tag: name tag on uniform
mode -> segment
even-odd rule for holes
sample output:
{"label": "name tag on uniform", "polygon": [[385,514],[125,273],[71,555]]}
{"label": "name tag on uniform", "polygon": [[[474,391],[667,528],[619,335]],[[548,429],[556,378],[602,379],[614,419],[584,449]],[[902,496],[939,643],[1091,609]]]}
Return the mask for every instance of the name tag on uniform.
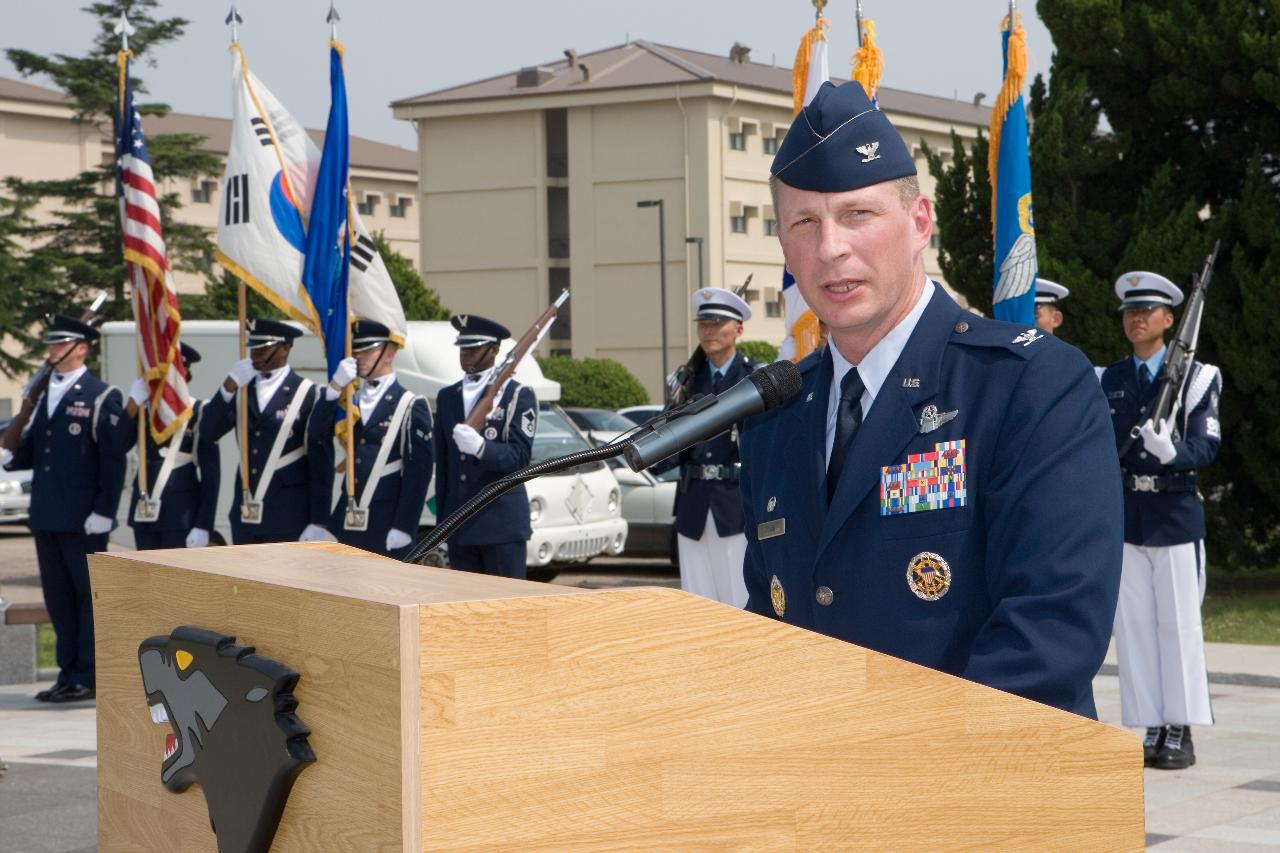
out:
{"label": "name tag on uniform", "polygon": [[966,439],[937,443],[933,452],[909,455],[906,464],[882,467],[880,490],[880,516],[887,516],[967,506],[967,492],[965,462]]}
{"label": "name tag on uniform", "polygon": [[1107,393],[1107,398],[1111,400],[1121,399],[1125,397],[1125,393],[1124,390],[1118,390],[1116,391],[1112,391]]}
{"label": "name tag on uniform", "polygon": [[781,518],[761,523],[757,527],[757,539],[761,541],[771,538],[777,537],[785,534],[785,518]]}

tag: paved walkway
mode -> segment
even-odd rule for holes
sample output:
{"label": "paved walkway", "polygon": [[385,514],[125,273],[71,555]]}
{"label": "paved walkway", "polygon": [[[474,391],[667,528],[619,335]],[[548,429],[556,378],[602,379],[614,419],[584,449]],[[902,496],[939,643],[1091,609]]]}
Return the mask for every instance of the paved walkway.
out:
{"label": "paved walkway", "polygon": [[[1280,647],[1213,645],[1208,650],[1214,673],[1210,689],[1218,725],[1194,730],[1199,764],[1185,771],[1146,771],[1147,844],[1161,853],[1180,851],[1259,851],[1280,849],[1280,687]],[[96,828],[94,769],[96,765],[95,711],[92,705],[51,707],[34,702],[30,696],[43,684],[0,687],[0,756],[9,766],[0,777],[0,853],[77,853],[94,849]],[[1101,720],[1118,725],[1120,717],[1118,678],[1104,672],[1094,682]]]}

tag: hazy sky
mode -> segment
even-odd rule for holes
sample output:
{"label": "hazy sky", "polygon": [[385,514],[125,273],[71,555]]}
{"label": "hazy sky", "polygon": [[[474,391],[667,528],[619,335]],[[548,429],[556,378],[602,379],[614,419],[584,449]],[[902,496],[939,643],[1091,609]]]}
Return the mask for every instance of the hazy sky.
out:
{"label": "hazy sky", "polygon": [[[812,24],[813,10],[810,0],[453,0],[339,0],[339,37],[345,44],[351,133],[414,148],[411,126],[391,117],[390,101],[562,58],[562,50],[572,47],[582,54],[624,42],[628,37],[724,55],[735,40],[751,47],[754,61],[790,66],[802,33]],[[1009,4],[993,0],[863,0],[864,15],[874,20],[885,59],[884,86],[969,100],[980,90],[991,104],[1000,85],[1001,65],[998,25]],[[306,126],[324,127],[328,109],[326,0],[242,0],[241,43],[256,74]],[[226,117],[230,115],[230,62],[224,50],[230,35],[223,21],[230,6],[229,0],[167,0],[158,14],[190,19],[185,37],[152,55],[158,67],[136,69],[151,90],[147,100],[161,100],[180,112]],[[90,17],[80,10],[86,0],[0,1],[0,47],[19,47],[44,53],[82,54],[94,34]],[[831,71],[845,77],[856,45],[854,0],[834,0],[826,9],[831,22]],[[1053,49],[1049,33],[1035,15],[1033,2],[1022,2],[1031,74],[1048,71]],[[0,75],[17,77],[12,65],[0,57]]]}

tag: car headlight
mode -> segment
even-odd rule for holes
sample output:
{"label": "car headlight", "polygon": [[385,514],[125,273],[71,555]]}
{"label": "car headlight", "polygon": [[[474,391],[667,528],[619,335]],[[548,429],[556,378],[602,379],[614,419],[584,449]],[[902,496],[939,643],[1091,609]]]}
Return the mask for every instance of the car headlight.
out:
{"label": "car headlight", "polygon": [[539,545],[537,556],[539,562],[544,563],[550,559],[552,552],[552,545],[548,542],[544,542]]}
{"label": "car headlight", "polygon": [[21,483],[16,480],[0,480],[0,495],[20,495],[22,491]]}
{"label": "car headlight", "polygon": [[529,503],[530,522],[534,524],[538,523],[541,517],[544,508],[544,504],[541,498],[534,497]]}
{"label": "car headlight", "polygon": [[619,507],[620,499],[619,493],[617,489],[614,489],[609,492],[607,507],[610,514],[616,513]]}

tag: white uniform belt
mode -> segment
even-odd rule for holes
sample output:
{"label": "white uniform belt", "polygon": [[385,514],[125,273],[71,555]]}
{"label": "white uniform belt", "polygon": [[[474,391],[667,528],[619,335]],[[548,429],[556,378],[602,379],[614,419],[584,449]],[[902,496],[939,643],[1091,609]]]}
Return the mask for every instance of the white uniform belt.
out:
{"label": "white uniform belt", "polygon": [[415,398],[413,394],[405,392],[398,401],[392,417],[381,442],[368,479],[361,493],[358,506],[362,510],[367,510],[371,502],[382,477],[401,471],[403,465],[402,460],[388,461],[390,452],[398,437],[401,425],[409,411]]}
{"label": "white uniform belt", "polygon": [[279,428],[253,495],[254,503],[260,503],[264,500],[271,481],[278,469],[294,462],[303,457],[306,452],[306,442],[304,434],[302,445],[287,453],[283,453],[283,448],[286,443],[305,400],[314,385],[310,380],[303,379],[296,390],[280,423]]}

